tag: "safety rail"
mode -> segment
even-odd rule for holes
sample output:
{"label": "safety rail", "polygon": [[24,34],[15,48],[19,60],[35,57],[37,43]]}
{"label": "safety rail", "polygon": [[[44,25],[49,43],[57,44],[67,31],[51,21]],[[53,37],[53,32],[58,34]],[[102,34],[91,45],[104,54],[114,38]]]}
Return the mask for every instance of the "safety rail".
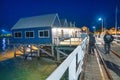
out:
{"label": "safety rail", "polygon": [[84,56],[86,52],[87,38],[87,36],[82,42],[80,45],[78,45],[76,49],[62,62],[57,68],[46,80],[60,80],[67,70],[68,70],[67,76],[68,74],[68,80],[77,80],[78,79],[80,74],[82,70],[82,68]]}

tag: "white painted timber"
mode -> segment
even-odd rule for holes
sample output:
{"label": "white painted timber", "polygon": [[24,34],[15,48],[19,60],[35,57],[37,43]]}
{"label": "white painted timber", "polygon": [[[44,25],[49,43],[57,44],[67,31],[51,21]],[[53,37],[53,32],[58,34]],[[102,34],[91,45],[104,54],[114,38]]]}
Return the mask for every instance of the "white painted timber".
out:
{"label": "white painted timber", "polygon": [[85,38],[79,46],[78,44],[78,47],[64,60],[58,67],[46,80],[60,80],[61,78],[64,74],[67,69],[69,70],[68,73],[69,77],[67,78],[70,80],[77,80],[79,76],[79,74],[80,74],[82,70],[83,60],[86,50],[87,38]]}

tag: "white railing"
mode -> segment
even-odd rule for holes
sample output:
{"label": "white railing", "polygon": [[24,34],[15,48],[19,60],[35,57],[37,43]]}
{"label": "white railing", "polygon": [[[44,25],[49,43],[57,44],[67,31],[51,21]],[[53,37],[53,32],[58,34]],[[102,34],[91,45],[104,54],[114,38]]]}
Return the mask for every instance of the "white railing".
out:
{"label": "white railing", "polygon": [[58,67],[46,80],[60,80],[66,71],[67,69],[68,71],[68,80],[77,80],[82,70],[83,60],[86,50],[87,38],[85,38],[79,46],[65,59]]}

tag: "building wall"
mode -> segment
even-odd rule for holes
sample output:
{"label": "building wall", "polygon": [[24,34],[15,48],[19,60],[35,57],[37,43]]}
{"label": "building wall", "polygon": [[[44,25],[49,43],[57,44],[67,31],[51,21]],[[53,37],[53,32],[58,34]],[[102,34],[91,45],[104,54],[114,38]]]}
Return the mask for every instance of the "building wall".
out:
{"label": "building wall", "polygon": [[[34,28],[24,29],[12,30],[12,33],[13,37],[11,41],[12,43],[16,43],[29,44],[51,44],[52,42],[51,28],[50,26],[46,27],[42,27]],[[49,30],[49,38],[39,38],[38,33],[39,30]],[[25,35],[26,30],[27,31],[34,31],[34,38],[26,38]],[[22,38],[14,38],[14,32],[20,32],[18,31],[22,32]]]}

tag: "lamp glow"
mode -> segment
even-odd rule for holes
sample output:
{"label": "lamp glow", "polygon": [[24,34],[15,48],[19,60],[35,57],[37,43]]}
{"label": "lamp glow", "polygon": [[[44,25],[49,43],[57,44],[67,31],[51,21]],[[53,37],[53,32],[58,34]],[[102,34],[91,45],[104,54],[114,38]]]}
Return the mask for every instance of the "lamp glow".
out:
{"label": "lamp glow", "polygon": [[101,18],[97,19],[100,21],[103,19]]}

